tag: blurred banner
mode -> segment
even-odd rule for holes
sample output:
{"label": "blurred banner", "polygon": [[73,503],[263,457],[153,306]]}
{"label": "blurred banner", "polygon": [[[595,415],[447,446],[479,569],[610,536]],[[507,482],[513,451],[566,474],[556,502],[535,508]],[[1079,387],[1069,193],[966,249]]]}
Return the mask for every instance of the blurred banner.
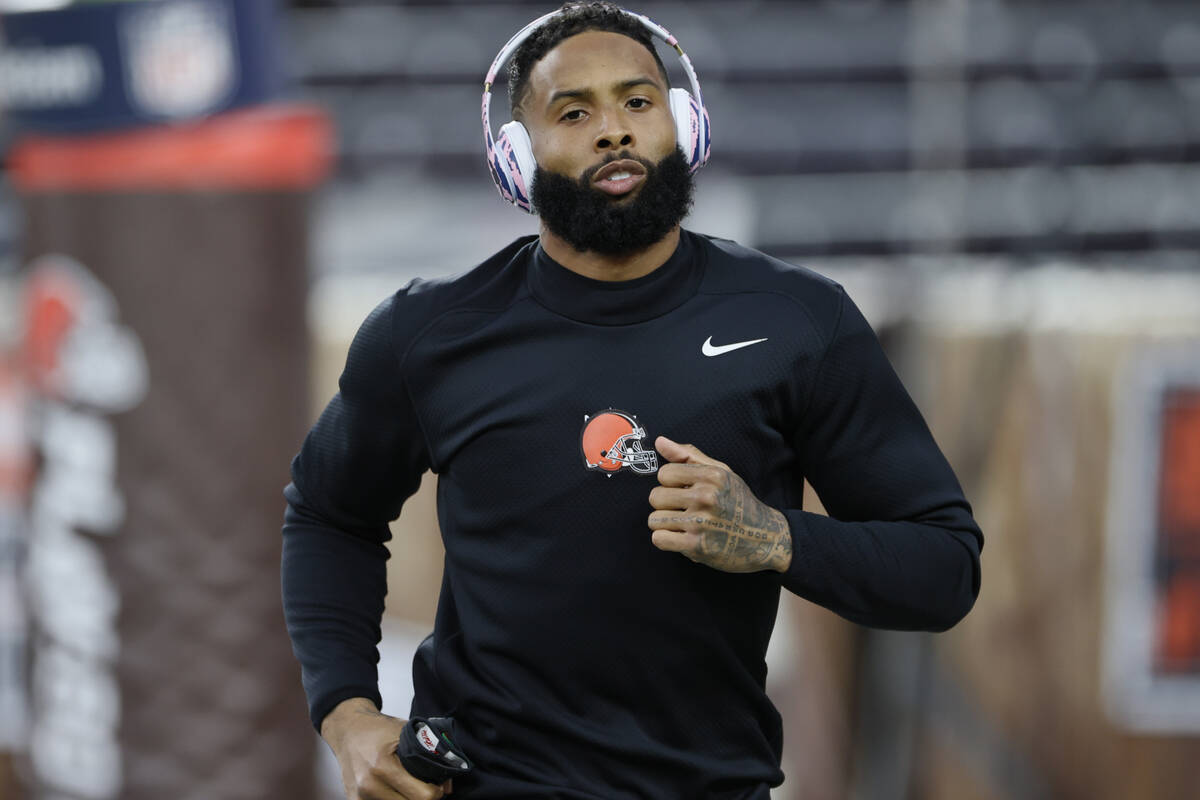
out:
{"label": "blurred banner", "polygon": [[34,622],[28,766],[36,797],[139,800],[143,798],[311,798],[314,739],[282,620],[278,583],[280,500],[290,458],[307,425],[306,262],[307,191],[324,171],[331,138],[327,118],[309,108],[235,112],[192,125],[70,139],[25,139],[9,155],[24,212],[24,369],[32,396],[32,439],[40,461],[32,489],[27,580]]}
{"label": "blurred banner", "polygon": [[1186,347],[1146,346],[1121,377],[1114,400],[1117,409],[1109,493],[1107,604],[1104,662],[1107,708],[1123,726],[1146,733],[1194,735],[1200,733],[1200,341]]}
{"label": "blurred banner", "polygon": [[190,118],[263,102],[279,92],[282,78],[277,51],[276,3],[271,0],[174,0],[162,2],[84,4],[51,11],[0,15],[0,103],[17,129],[47,131],[91,131]]}
{"label": "blurred banner", "polygon": [[[0,618],[0,655],[20,668],[4,669],[0,705],[6,716],[0,749],[14,748],[26,797],[48,800],[313,799],[314,738],[282,619],[278,581],[279,529],[289,460],[308,425],[307,265],[309,192],[327,172],[333,138],[328,117],[308,106],[266,105],[280,90],[274,3],[260,0],[171,0],[167,2],[93,4],[0,19],[0,98],[19,137],[6,157],[21,208],[20,346],[0,377],[0,545],[24,540],[24,592],[13,591],[13,619]],[[11,697],[15,675],[28,693]],[[0,592],[17,585],[0,574]]]}

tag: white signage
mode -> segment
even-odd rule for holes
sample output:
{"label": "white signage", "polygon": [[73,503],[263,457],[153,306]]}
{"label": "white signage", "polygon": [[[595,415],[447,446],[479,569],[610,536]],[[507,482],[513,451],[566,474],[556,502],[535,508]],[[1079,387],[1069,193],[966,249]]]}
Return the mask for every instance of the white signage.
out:
{"label": "white signage", "polygon": [[126,510],[117,483],[117,436],[107,415],[134,407],[145,394],[148,380],[144,353],[134,333],[118,324],[115,299],[81,264],[62,256],[46,256],[31,264],[26,284],[26,339],[31,381],[38,396],[31,430],[33,445],[41,453],[41,467],[33,490],[27,576],[30,604],[40,635],[35,639],[31,707],[30,760],[39,786],[85,800],[113,800],[121,795],[122,782],[119,734],[121,698],[114,668],[119,650],[117,619],[120,603],[119,591],[107,568],[100,540],[118,534]]}

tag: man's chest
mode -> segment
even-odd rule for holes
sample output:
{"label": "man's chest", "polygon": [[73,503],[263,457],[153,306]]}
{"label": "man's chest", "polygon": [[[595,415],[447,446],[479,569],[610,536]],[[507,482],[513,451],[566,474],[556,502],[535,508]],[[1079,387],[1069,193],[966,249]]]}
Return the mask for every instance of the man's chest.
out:
{"label": "man's chest", "polygon": [[797,375],[816,354],[809,354],[792,305],[780,297],[739,296],[698,297],[663,318],[635,325],[609,327],[577,323],[549,313],[531,303],[501,315],[463,314],[434,329],[415,356],[410,384],[436,469],[468,482],[511,480],[514,486],[626,478],[655,472],[654,439],[659,435],[694,444],[752,479],[767,453],[784,447],[801,403],[802,382]]}

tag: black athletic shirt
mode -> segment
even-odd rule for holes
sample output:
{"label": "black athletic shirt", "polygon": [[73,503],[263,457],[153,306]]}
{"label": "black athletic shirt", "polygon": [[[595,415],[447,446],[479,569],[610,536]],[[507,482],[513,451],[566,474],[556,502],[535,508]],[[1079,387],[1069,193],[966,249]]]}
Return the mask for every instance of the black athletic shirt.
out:
{"label": "black athletic shirt", "polygon": [[[447,556],[435,627],[414,658],[414,715],[454,715],[462,748],[477,762],[475,778],[456,780],[455,798],[766,798],[781,775],[781,719],[764,692],[766,651],[782,586],[859,624],[898,629],[943,631],[967,614],[979,590],[981,535],[956,479],[859,310],[836,282],[733,243],[684,231],[677,252],[655,272],[627,282],[595,281],[566,270],[527,236],[456,279],[412,282],[371,312],[352,343],[339,389],[294,459],[283,536],[283,605],[315,726],[341,700],[360,695],[380,703],[376,667],[384,598],[387,527],[428,468],[438,475],[438,514]],[[795,549],[788,573],[726,574],[651,545],[648,495],[658,481],[646,455],[660,433],[727,463],[764,502],[786,513]],[[613,446],[630,464],[584,453],[584,427],[599,415],[619,413],[631,429]],[[831,517],[801,510],[803,479],[812,483]],[[609,415],[607,433],[625,424]]]}

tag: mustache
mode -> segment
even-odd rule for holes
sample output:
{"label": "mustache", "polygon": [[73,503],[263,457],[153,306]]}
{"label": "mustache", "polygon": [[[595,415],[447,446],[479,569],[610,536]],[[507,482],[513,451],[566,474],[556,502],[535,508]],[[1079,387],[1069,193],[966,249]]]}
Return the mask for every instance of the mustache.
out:
{"label": "mustache", "polygon": [[585,170],[580,179],[580,183],[584,185],[589,185],[597,172],[608,164],[621,160],[632,160],[637,162],[645,168],[648,174],[652,172],[656,167],[655,163],[646,158],[637,156],[628,151],[623,151],[619,153],[611,153],[600,162]]}

